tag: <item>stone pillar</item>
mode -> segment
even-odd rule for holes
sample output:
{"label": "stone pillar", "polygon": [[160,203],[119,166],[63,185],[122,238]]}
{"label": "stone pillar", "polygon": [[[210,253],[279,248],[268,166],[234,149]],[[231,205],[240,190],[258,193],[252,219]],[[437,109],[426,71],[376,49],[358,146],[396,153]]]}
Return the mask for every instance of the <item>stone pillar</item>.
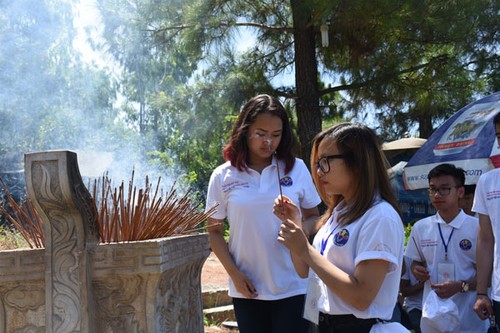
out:
{"label": "stone pillar", "polygon": [[95,326],[94,303],[92,298],[90,257],[98,241],[98,231],[97,212],[90,195],[84,185],[79,172],[76,153],[67,151],[50,151],[38,153],[25,154],[25,169],[26,185],[29,196],[37,212],[42,218],[46,245],[45,256],[45,295],[46,333],[67,333],[71,332],[92,333],[96,332]]}

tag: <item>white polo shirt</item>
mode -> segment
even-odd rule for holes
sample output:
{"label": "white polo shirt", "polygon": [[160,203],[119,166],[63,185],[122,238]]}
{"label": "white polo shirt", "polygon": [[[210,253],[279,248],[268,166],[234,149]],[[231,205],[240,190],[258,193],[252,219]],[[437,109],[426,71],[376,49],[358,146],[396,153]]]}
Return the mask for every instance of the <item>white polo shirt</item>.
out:
{"label": "white polo shirt", "polygon": [[[478,218],[465,214],[462,210],[448,225],[438,214],[422,219],[414,224],[407,245],[405,255],[416,261],[425,260],[430,274],[430,279],[424,283],[423,303],[431,289],[431,284],[438,284],[438,268],[440,263],[454,264],[454,275],[449,278],[454,281],[467,280],[476,277],[476,251],[478,224]],[[458,307],[461,320],[461,325],[458,332],[486,332],[487,321],[481,321],[472,308],[476,299],[476,291],[470,291],[465,293],[458,293],[450,297]],[[426,328],[428,332],[435,332],[430,328]],[[448,260],[444,259],[446,251]],[[419,252],[425,257],[420,258]]]}
{"label": "white polo shirt", "polygon": [[474,212],[489,216],[490,217],[493,234],[495,239],[493,271],[492,278],[492,297],[495,301],[500,302],[500,169],[494,169],[482,175],[478,181],[475,192],[474,202],[472,209]]}
{"label": "white polo shirt", "polygon": [[[277,241],[278,234],[281,222],[273,213],[274,201],[280,193],[275,158],[271,165],[265,168],[261,174],[252,169],[241,173],[228,162],[214,169],[209,182],[206,207],[208,209],[218,203],[216,211],[212,217],[216,219],[223,219],[227,217],[230,227],[229,250],[238,268],[249,277],[258,293],[257,299],[264,300],[276,300],[307,293],[307,279],[301,279],[297,274],[294,268],[289,251],[286,247]],[[314,185],[309,171],[301,159],[296,159],[295,165],[288,174],[284,174],[284,163],[280,162],[280,171],[282,191],[284,195],[290,198],[297,206],[307,209],[316,207],[321,201]],[[238,292],[230,278],[229,289],[229,296],[239,298],[246,298]]]}
{"label": "white polo shirt", "polygon": [[404,243],[404,233],[403,224],[400,217],[394,208],[386,201],[378,200],[363,216],[349,225],[340,227],[337,222],[337,216],[341,207],[337,206],[329,220],[319,231],[314,239],[313,245],[319,252],[325,243],[323,255],[337,267],[348,274],[353,274],[358,263],[367,260],[380,259],[390,262],[389,268],[381,287],[375,298],[369,307],[363,311],[358,310],[340,298],[320,280],[320,287],[322,291],[322,295],[318,301],[318,307],[321,312],[335,315],[352,314],[359,318],[377,318],[389,320],[392,316],[397,299],[399,289],[403,259]]}

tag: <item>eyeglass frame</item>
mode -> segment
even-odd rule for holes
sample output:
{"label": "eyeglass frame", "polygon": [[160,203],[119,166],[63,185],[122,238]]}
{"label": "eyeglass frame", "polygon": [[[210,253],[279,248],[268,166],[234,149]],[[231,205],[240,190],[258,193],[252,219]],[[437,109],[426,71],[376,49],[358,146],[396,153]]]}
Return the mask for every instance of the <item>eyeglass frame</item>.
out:
{"label": "eyeglass frame", "polygon": [[[435,196],[436,193],[440,193],[438,194],[443,197],[447,196],[451,193],[451,189],[454,188],[459,188],[465,186],[463,185],[456,186],[455,184],[455,186],[447,187],[432,188],[428,188],[428,194],[431,196]],[[442,193],[443,190],[447,192],[446,193]]]}
{"label": "eyeglass frame", "polygon": [[[324,156],[318,160],[319,161],[315,164],[316,170],[321,170],[324,174],[328,173],[331,169],[330,163],[330,159],[343,159],[349,157],[349,154],[332,154],[334,155],[330,155]],[[325,160],[328,167],[327,171],[326,169],[325,171],[321,165],[323,163],[320,161]]]}

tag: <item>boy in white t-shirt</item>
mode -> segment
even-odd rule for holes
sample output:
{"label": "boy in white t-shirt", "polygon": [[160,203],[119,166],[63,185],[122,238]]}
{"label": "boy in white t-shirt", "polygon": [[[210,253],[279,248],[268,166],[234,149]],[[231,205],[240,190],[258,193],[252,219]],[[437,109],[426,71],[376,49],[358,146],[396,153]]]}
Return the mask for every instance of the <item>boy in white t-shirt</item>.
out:
{"label": "boy in white t-shirt", "polygon": [[[418,280],[424,282],[423,301],[423,308],[425,309],[426,300],[433,290],[441,300],[451,299],[459,310],[454,316],[458,328],[452,332],[461,333],[468,333],[472,332],[485,333],[489,322],[481,320],[474,312],[473,307],[476,297],[476,245],[478,225],[478,219],[466,214],[459,206],[459,198],[463,197],[465,176],[464,170],[451,164],[440,164],[431,170],[428,175],[429,185],[429,194],[431,202],[438,212],[434,215],[423,219],[415,223],[412,229],[405,254],[414,261],[411,267],[412,272]],[[425,310],[420,324],[422,333],[444,332],[438,328],[442,323],[425,320]]]}

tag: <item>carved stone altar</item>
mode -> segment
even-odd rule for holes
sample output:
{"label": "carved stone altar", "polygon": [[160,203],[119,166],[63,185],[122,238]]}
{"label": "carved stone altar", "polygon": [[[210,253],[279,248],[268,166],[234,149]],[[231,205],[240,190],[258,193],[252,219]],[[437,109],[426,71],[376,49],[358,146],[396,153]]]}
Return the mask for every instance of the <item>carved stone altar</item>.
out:
{"label": "carved stone altar", "polygon": [[129,333],[169,332],[190,333],[203,332],[203,320],[200,277],[203,264],[209,254],[208,235],[200,234],[124,243],[98,244],[97,217],[95,208],[91,203],[90,196],[81,179],[75,154],[67,151],[53,151],[25,155],[26,184],[30,198],[44,221],[45,249],[0,251],[0,333],[63,333],[70,332]]}

